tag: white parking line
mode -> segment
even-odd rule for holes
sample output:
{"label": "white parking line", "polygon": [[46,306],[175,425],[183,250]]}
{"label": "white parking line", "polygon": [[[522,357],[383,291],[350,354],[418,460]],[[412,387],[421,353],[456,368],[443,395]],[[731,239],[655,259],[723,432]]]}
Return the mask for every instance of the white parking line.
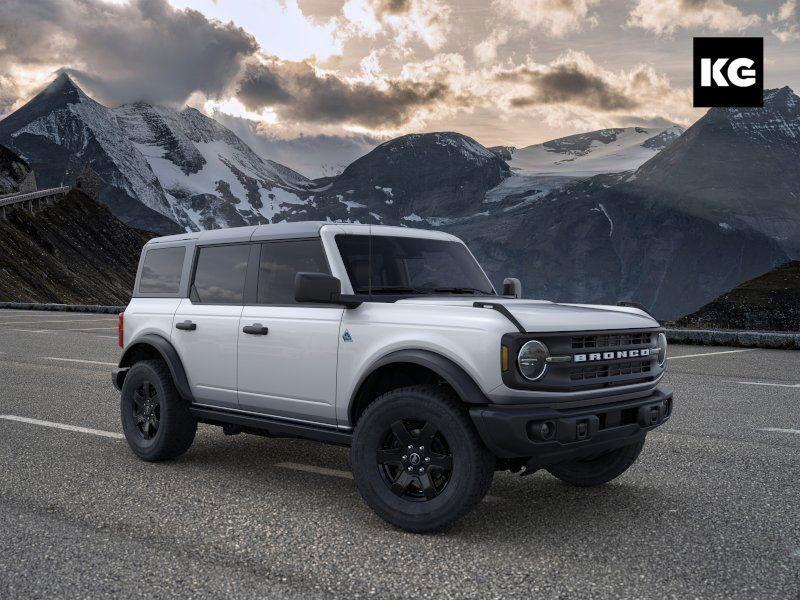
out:
{"label": "white parking line", "polygon": [[125,437],[122,434],[118,433],[88,428],[75,426],[61,423],[52,422],[12,415],[0,415],[0,419],[25,423],[69,431],[88,434],[115,439],[122,439]]}
{"label": "white parking line", "polygon": [[718,355],[735,353],[739,353],[755,351],[756,349],[750,348],[752,349],[745,349],[725,351],[702,353],[686,355],[672,356],[668,356],[667,360],[673,360],[677,359],[698,357]]}
{"label": "white parking line", "polygon": [[749,385],[764,386],[775,387],[796,388],[800,388],[800,384],[787,384],[783,383],[761,382],[739,381],[736,383],[743,385]]}
{"label": "white parking line", "polygon": [[761,428],[757,431],[770,432],[787,433],[800,435],[800,430],[795,429],[775,428]]}
{"label": "white parking line", "polygon": [[348,479],[354,479],[351,472],[326,468],[290,462],[280,462],[273,465],[277,467],[290,469],[305,472]]}
{"label": "white parking line", "polygon": [[0,322],[0,325],[17,325],[28,324],[55,323],[78,322],[84,322],[107,321],[114,322],[115,319],[105,317],[107,318],[78,319],[59,319],[55,320],[51,319],[47,320],[25,321],[10,321]]}
{"label": "white parking line", "polygon": [[56,329],[38,330],[41,331],[53,332],[64,331],[77,331],[81,332],[86,331],[94,331],[103,330],[107,331],[112,330],[116,330],[118,327],[93,327],[89,328],[70,328]]}
{"label": "white parking line", "polygon": [[[0,328],[0,332],[5,331],[10,331],[31,333],[44,334],[74,332],[89,333],[84,329],[26,329],[14,328],[4,329]],[[118,340],[118,336],[99,335],[95,334],[95,337],[100,337]],[[116,328],[100,328],[106,330]]]}
{"label": "white parking line", "polygon": [[42,356],[44,357],[37,357],[37,358],[45,360],[59,361],[99,365],[112,366],[117,366],[117,363],[96,361],[91,360],[79,359],[52,357]]}

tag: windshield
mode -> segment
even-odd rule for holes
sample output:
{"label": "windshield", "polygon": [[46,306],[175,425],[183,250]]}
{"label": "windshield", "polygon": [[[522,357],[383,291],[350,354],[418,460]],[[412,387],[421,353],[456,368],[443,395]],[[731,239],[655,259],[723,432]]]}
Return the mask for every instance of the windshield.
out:
{"label": "windshield", "polygon": [[444,293],[461,294],[494,294],[491,284],[465,246],[458,242],[423,238],[357,235],[336,235],[336,242],[353,288],[354,293],[418,294]]}

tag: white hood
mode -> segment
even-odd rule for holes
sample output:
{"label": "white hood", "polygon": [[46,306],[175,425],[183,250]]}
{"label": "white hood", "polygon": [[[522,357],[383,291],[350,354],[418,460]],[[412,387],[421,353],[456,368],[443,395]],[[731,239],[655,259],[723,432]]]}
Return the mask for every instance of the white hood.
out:
{"label": "white hood", "polygon": [[414,303],[432,305],[459,306],[471,306],[475,301],[497,303],[505,306],[523,326],[529,332],[591,331],[598,330],[635,329],[658,327],[658,322],[642,310],[630,307],[555,303],[544,301],[478,296],[471,298],[459,297],[437,297],[411,298],[398,301],[400,303]]}

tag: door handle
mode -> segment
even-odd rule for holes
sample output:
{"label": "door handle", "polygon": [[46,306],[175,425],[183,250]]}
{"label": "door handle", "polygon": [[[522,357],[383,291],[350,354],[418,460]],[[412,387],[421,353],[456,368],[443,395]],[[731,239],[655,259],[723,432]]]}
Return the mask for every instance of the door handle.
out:
{"label": "door handle", "polygon": [[247,334],[258,335],[267,335],[269,331],[267,327],[263,326],[259,323],[254,323],[256,324],[245,326],[243,327],[242,331]]}
{"label": "door handle", "polygon": [[189,320],[183,321],[185,322],[176,323],[175,327],[180,330],[187,331],[193,331],[197,329],[197,325]]}

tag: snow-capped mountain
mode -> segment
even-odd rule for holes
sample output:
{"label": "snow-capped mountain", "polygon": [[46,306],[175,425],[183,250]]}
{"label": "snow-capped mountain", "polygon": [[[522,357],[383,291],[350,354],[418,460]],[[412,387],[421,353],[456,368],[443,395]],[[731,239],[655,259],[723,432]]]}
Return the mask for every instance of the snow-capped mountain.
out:
{"label": "snow-capped mountain", "polygon": [[633,182],[643,197],[661,196],[679,209],[704,217],[720,227],[734,230],[751,227],[778,241],[792,258],[800,257],[800,98],[788,87],[764,91],[764,108],[712,108],[674,143],[642,166],[637,172]]}
{"label": "snow-capped mountain", "polygon": [[683,128],[677,125],[666,128],[654,128],[634,127],[607,129],[573,135],[518,149],[507,148],[510,155],[509,164],[514,172],[521,175],[552,175],[572,177],[581,177],[634,170],[665,148],[683,133]]}
{"label": "snow-capped mountain", "polygon": [[518,149],[512,146],[492,147],[491,151],[508,162],[512,175],[487,192],[485,200],[489,211],[508,210],[529,204],[579,179],[596,175],[632,171],[667,147],[681,135],[683,130],[679,125],[659,129],[638,127],[607,129],[573,135]]}
{"label": "snow-capped mountain", "polygon": [[[609,303],[624,299],[643,303],[660,318],[675,318],[694,311],[724,292],[800,254],[800,99],[788,88],[765,91],[765,107],[749,109],[712,109],[687,131],[635,171],[597,175],[525,197],[505,210],[488,212],[484,217],[446,225],[447,229],[467,240],[498,284],[504,276],[519,276],[531,296],[559,300]],[[507,187],[520,177],[509,177],[500,184]]]}
{"label": "snow-capped mountain", "polygon": [[339,176],[348,165],[365,155],[382,142],[378,139],[368,135],[329,135],[325,134],[309,135],[302,135],[292,138],[283,138],[263,133],[253,121],[219,112],[214,112],[212,117],[232,131],[258,154],[264,157],[268,157],[301,173],[312,179]]}
{"label": "snow-capped mountain", "polygon": [[470,137],[454,132],[436,132],[421,134],[410,134],[387,141],[350,165],[337,177],[320,183],[325,184],[312,191],[314,195],[309,212],[318,218],[416,226],[437,226],[481,212],[486,192],[511,174],[508,165],[492,152]]}
{"label": "snow-capped mountain", "polygon": [[113,108],[106,107],[89,98],[66,74],[61,74],[54,82],[19,110],[0,122],[0,141],[18,152],[28,160],[43,186],[72,182],[83,166],[88,164],[102,180],[100,197],[120,219],[132,225],[157,231],[191,230],[269,222],[285,202],[303,203],[303,190],[313,185],[311,181],[285,166],[261,158],[228,129],[194,109],[176,110],[139,103]]}

